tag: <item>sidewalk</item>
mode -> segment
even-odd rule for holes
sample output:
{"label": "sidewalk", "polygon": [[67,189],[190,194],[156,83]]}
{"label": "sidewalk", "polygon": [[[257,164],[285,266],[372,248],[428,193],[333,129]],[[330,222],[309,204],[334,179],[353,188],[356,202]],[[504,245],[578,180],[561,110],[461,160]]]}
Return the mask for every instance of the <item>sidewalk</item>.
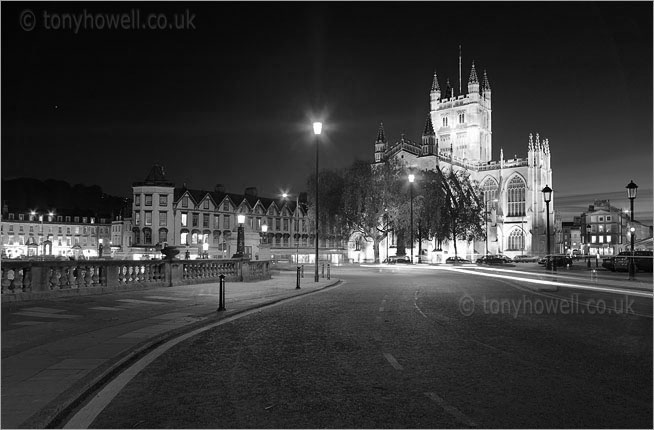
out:
{"label": "sidewalk", "polygon": [[317,291],[340,282],[335,278],[314,283],[312,273],[301,279],[301,289],[297,289],[295,272],[280,272],[270,280],[247,283],[226,283],[225,311],[217,312],[219,284],[215,283],[161,288],[28,302],[11,302],[2,305],[2,428],[44,428],[61,412],[73,404],[78,398],[140,355],[173,336],[238,313],[292,297]]}

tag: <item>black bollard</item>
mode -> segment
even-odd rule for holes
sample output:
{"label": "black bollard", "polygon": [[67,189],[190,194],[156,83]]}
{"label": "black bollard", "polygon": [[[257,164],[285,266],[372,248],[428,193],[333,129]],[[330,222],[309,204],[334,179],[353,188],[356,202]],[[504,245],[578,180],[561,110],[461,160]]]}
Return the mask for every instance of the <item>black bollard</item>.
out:
{"label": "black bollard", "polygon": [[300,289],[300,282],[301,272],[301,268],[299,265],[297,268],[296,285],[296,289]]}
{"label": "black bollard", "polygon": [[302,265],[301,268],[301,277],[304,278],[304,265]]}
{"label": "black bollard", "polygon": [[225,276],[226,275],[222,274],[219,277],[219,306],[217,310],[218,311],[225,311]]}
{"label": "black bollard", "polygon": [[327,278],[329,281],[330,277],[330,264],[327,264]]}

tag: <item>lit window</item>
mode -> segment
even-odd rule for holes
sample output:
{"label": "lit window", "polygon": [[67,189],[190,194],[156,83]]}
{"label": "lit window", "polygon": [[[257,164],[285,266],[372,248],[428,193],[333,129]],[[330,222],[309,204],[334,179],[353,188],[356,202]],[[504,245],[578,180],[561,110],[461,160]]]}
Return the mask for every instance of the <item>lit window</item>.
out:
{"label": "lit window", "polygon": [[608,235],[610,236],[606,236],[606,241],[607,243],[611,243],[612,241],[612,236]]}
{"label": "lit window", "polygon": [[145,225],[152,225],[152,211],[145,211]]}
{"label": "lit window", "polygon": [[140,212],[135,212],[135,218],[134,216],[135,222],[135,224],[138,225],[140,224]]}
{"label": "lit window", "polygon": [[188,232],[181,232],[180,241],[181,244],[188,245]]}
{"label": "lit window", "polygon": [[[188,225],[187,213],[185,212],[184,211],[181,215],[181,225],[185,227]],[[183,243],[185,243],[184,241]]]}
{"label": "lit window", "polygon": [[508,212],[508,216],[525,216],[525,183],[520,176],[517,175],[512,178],[507,187]]}
{"label": "lit window", "polygon": [[591,238],[591,243],[596,243],[597,240],[595,235],[592,235]]}
{"label": "lit window", "polygon": [[598,236],[598,241],[599,243],[603,243],[604,242],[603,238],[604,240],[604,236],[600,236],[602,235]]}

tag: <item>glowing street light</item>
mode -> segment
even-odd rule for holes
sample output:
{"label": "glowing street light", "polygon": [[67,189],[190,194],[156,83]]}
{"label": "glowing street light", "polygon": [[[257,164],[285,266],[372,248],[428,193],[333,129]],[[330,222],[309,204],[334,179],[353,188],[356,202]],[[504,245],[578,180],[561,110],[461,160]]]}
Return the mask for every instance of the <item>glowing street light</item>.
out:
{"label": "glowing street light", "polygon": [[237,258],[243,258],[245,253],[244,236],[244,231],[245,215],[239,213],[237,216],[238,225],[237,232],[237,251],[234,257]]}
{"label": "glowing street light", "polygon": [[631,280],[635,279],[635,272],[634,253],[635,231],[635,227],[633,226],[634,218],[634,201],[637,194],[637,190],[638,186],[631,180],[629,184],[625,187],[627,190],[627,194],[630,201],[630,220],[632,224],[630,229],[631,233],[631,255],[629,267],[629,279]]}
{"label": "glowing street light", "polygon": [[551,198],[553,190],[547,185],[542,191],[545,203],[546,203],[546,222],[547,228],[546,226],[547,240],[547,255],[549,256],[547,260],[547,269],[552,269],[556,270],[556,264],[552,265],[552,261],[550,247],[550,231],[549,208],[549,203],[551,202]]}
{"label": "glowing street light", "polygon": [[315,267],[314,282],[319,282],[319,274],[318,270],[319,258],[319,187],[319,139],[322,129],[322,122],[313,122],[313,128],[315,137],[316,155],[315,160],[316,164],[315,171],[315,205],[316,209],[315,228]]}

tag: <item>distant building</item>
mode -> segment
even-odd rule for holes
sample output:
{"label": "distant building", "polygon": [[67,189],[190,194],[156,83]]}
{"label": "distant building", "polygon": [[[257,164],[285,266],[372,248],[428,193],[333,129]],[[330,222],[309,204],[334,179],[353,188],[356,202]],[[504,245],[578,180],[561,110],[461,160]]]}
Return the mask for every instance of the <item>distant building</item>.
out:
{"label": "distant building", "polygon": [[[547,185],[553,188],[550,148],[548,139],[541,140],[539,134],[528,136],[526,158],[513,157],[506,160],[501,148],[499,160],[492,161],[492,124],[491,89],[486,71],[479,81],[473,61],[467,85],[467,93],[455,95],[455,90],[448,81],[443,92],[435,72],[430,94],[431,107],[420,142],[412,142],[402,134],[400,139],[393,144],[388,143],[383,125],[380,125],[374,147],[375,166],[394,157],[412,170],[463,170],[480,186],[487,211],[488,250],[484,240],[469,242],[459,241],[458,250],[468,258],[473,258],[477,255],[502,253],[511,257],[522,254],[543,255],[547,253],[546,207],[541,190]],[[549,204],[551,229],[551,251],[556,253],[554,205],[553,201]],[[454,246],[451,242],[442,245],[445,251],[452,255]],[[380,247],[381,259],[385,258],[386,243],[382,243]],[[430,243],[423,247],[433,252],[436,244]],[[372,258],[372,250],[365,249],[366,259]],[[355,234],[351,239],[354,244],[362,239]],[[394,251],[392,244],[388,250],[392,256]],[[391,234],[388,240],[392,243],[394,239]]]}
{"label": "distant building", "polygon": [[2,256],[8,258],[59,256],[78,258],[98,257],[99,253],[99,244],[108,249],[111,239],[111,226],[109,218],[96,218],[95,216],[57,213],[56,211],[41,213],[35,211],[19,212],[11,212],[5,207],[0,224],[1,250]]}
{"label": "distant building", "polygon": [[571,255],[576,254],[582,255],[583,251],[583,246],[581,240],[581,217],[574,217],[573,221],[562,222],[562,227],[563,243],[559,253],[563,253]]}
{"label": "distant building", "polygon": [[652,237],[652,228],[637,221],[631,222],[630,215],[627,210],[622,209],[611,206],[609,200],[595,200],[593,205],[589,205],[588,210],[581,215],[581,229],[584,254],[597,255],[614,255],[622,251],[630,250],[631,242],[631,235],[630,228],[635,227],[635,240],[643,240]]}
{"label": "distant building", "polygon": [[[213,191],[191,189],[184,186],[178,187],[166,178],[164,168],[155,164],[144,181],[133,183],[133,198],[130,255],[148,255],[167,246],[174,246],[181,250],[179,257],[199,258],[206,254],[210,258],[231,258],[237,251],[237,242],[238,215],[244,215],[245,255],[252,259],[268,258],[303,263],[315,262],[314,234],[305,205],[297,201],[259,197],[256,188],[247,188],[243,194],[228,193],[222,185],[217,185]],[[346,253],[343,240],[335,238],[320,241],[320,260],[338,264],[343,263]],[[265,224],[267,232],[262,232]]]}

